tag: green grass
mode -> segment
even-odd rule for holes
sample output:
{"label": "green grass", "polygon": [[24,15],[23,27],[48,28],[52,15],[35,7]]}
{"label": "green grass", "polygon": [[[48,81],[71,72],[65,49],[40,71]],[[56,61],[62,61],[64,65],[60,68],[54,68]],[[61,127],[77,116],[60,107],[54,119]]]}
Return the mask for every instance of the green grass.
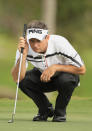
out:
{"label": "green grass", "polygon": [[67,122],[63,123],[56,123],[51,122],[51,118],[47,121],[49,122],[33,122],[32,119],[33,117],[37,112],[36,106],[34,104],[31,100],[24,100],[26,101],[19,100],[17,104],[17,108],[15,118],[15,122],[11,124],[8,123],[8,120],[11,119],[11,114],[13,110],[14,102],[13,100],[9,100],[5,99],[6,100],[0,99],[0,131],[12,131],[10,130],[17,131],[21,131],[19,130],[26,131],[24,130],[31,131],[57,131],[63,130],[61,131],[90,131],[92,128],[92,98],[86,99],[88,98],[72,98],[72,99],[68,107],[67,112]]}

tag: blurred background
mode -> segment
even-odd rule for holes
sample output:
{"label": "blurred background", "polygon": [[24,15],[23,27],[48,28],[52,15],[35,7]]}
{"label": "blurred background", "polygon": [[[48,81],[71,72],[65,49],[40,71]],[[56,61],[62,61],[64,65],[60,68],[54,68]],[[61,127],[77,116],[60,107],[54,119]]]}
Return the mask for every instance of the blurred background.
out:
{"label": "blurred background", "polygon": [[[87,71],[85,75],[81,77],[81,83],[80,87],[76,88],[76,89],[73,95],[76,97],[92,97],[92,83],[91,85],[92,77],[92,26],[92,1],[90,0],[13,0],[0,0],[0,98],[9,98],[11,99],[15,97],[16,85],[13,81],[12,77],[11,76],[11,70],[14,64],[15,59],[15,55],[19,38],[22,34],[23,30],[23,25],[24,23],[28,23],[33,20],[43,20],[48,26],[51,34],[52,33],[57,34],[66,37],[78,52],[84,61],[85,65],[86,65]],[[25,98],[27,97],[20,92],[19,98]],[[29,69],[33,67],[29,63]],[[55,95],[55,93],[52,94]]]}

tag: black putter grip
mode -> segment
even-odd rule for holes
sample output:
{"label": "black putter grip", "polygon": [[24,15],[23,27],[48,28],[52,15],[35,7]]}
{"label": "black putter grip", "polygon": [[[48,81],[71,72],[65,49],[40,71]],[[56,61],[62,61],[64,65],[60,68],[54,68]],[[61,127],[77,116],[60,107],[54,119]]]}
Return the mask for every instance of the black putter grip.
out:
{"label": "black putter grip", "polygon": [[[27,27],[27,24],[24,24],[23,36],[25,39]],[[23,46],[21,49],[21,53],[23,53],[23,48],[24,50]]]}

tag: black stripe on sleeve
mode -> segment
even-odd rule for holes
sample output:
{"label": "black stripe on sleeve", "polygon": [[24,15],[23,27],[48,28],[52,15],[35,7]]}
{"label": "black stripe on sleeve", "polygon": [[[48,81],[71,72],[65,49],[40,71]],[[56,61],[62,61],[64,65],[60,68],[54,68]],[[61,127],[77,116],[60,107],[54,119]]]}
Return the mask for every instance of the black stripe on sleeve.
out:
{"label": "black stripe on sleeve", "polygon": [[72,57],[60,52],[55,52],[57,53],[50,54],[46,56],[47,58],[55,55],[62,55],[70,59],[74,62],[81,67],[82,66],[78,61],[73,58]]}
{"label": "black stripe on sleeve", "polygon": [[27,55],[28,58],[38,59],[42,59],[42,56],[38,56],[34,57],[31,55]]}
{"label": "black stripe on sleeve", "polygon": [[[72,60],[74,62],[81,67],[82,66],[78,61],[74,59],[77,55],[76,53],[75,57],[72,58],[72,57],[60,52],[54,52],[56,53],[46,55],[46,58],[51,57],[57,55],[61,55]],[[30,55],[27,55],[28,58],[32,58],[33,60],[26,59],[29,61],[36,62],[44,62],[41,60],[42,58],[42,56],[38,56],[34,57]],[[37,61],[33,59],[41,59],[39,60],[41,61]]]}

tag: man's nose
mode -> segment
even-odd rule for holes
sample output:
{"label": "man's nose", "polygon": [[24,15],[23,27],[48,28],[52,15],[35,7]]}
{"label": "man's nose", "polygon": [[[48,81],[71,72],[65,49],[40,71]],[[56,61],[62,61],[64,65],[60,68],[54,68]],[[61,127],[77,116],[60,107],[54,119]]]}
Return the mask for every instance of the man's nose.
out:
{"label": "man's nose", "polygon": [[38,47],[38,43],[34,43],[34,47],[37,48]]}

